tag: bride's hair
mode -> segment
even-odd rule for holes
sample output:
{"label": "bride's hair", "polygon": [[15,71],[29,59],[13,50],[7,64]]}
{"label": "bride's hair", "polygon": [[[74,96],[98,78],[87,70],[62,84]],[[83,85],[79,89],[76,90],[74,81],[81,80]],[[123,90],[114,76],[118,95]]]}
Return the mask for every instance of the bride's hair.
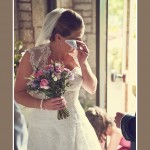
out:
{"label": "bride's hair", "polygon": [[50,37],[50,41],[54,41],[55,39],[55,35],[58,34],[59,34],[64,37],[71,35],[72,32],[82,28],[84,28],[84,23],[82,17],[76,12],[70,9],[68,9],[63,12],[62,13],[55,26],[52,32],[52,35]]}
{"label": "bride's hair", "polygon": [[57,8],[47,14],[45,18],[43,23],[42,28],[36,42],[35,46],[42,45],[40,44],[45,44],[55,40],[55,35],[58,34],[59,34],[64,37],[71,35],[72,32],[82,28],[84,28],[84,23],[82,17],[76,12],[70,9]]}
{"label": "bride's hair", "polygon": [[104,110],[99,107],[91,107],[86,111],[86,115],[89,121],[93,127],[95,131],[100,142],[103,142],[101,141],[106,140],[103,136],[103,133],[106,137],[106,131],[108,127],[109,126],[114,124],[114,123],[111,117],[108,116]]}

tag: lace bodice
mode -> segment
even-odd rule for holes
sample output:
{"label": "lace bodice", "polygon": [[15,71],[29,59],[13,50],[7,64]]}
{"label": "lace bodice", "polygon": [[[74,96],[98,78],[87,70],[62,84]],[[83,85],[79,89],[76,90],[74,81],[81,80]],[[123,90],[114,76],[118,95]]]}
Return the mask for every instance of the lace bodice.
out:
{"label": "lace bodice", "polygon": [[[33,68],[34,71],[36,67],[41,68],[45,66],[47,63],[48,65],[48,58],[51,54],[51,49],[50,51],[49,42],[48,44],[44,44],[29,50],[27,51],[29,51],[31,56],[30,57],[30,61]],[[66,92],[63,96],[64,96],[68,104],[69,107],[70,105],[75,103],[75,100],[77,100],[79,95],[79,91],[82,84],[82,76],[81,69],[79,67],[75,67],[72,71],[73,72],[75,76],[74,80],[70,81],[69,82],[73,85],[71,86],[66,88],[67,91]],[[32,94],[33,96],[41,99],[44,98],[45,95],[41,94],[38,94],[33,92]]]}
{"label": "lace bodice", "polygon": [[[27,50],[30,54],[31,55],[30,60],[31,64],[34,70],[35,68],[36,67],[40,68],[46,66],[44,65],[48,64],[48,59],[51,54],[50,45],[49,47],[50,43],[46,43],[48,44],[43,44],[28,50]],[[79,65],[79,63],[76,57],[74,55],[73,58],[77,65],[78,63]]]}
{"label": "lace bodice", "polygon": [[[62,120],[58,120],[57,117],[57,111],[55,110],[51,110],[33,109],[32,113],[29,115],[29,124],[28,128],[29,134],[28,146],[28,150],[51,150],[49,149],[56,150],[100,150],[100,145],[95,132],[85,115],[85,113],[80,103],[78,98],[79,96],[79,91],[82,84],[82,75],[80,67],[76,67],[72,70],[75,76],[74,80],[69,81],[72,85],[65,90],[67,90],[63,96],[64,96],[67,102],[67,108],[70,112],[70,116],[67,118]],[[31,56],[30,61],[33,68],[35,70],[35,66],[39,68],[43,67],[47,64],[48,60],[48,58],[51,54],[51,52],[48,44],[44,45],[42,45],[37,47],[30,50],[27,50],[30,52]],[[43,94],[39,94],[35,93],[34,96],[39,98],[43,98]]]}
{"label": "lace bodice", "polygon": [[48,44],[44,44],[37,47],[35,47],[31,49],[28,50],[31,56],[30,57],[30,61],[33,68],[35,71],[35,67],[36,67],[40,68],[44,66],[48,63],[48,58],[51,54],[51,49],[50,51],[49,42]]}

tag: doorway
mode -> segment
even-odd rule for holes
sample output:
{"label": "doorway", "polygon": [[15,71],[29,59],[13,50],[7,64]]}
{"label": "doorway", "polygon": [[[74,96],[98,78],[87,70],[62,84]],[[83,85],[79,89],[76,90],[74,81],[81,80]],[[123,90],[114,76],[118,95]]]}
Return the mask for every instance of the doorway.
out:
{"label": "doorway", "polygon": [[136,89],[137,85],[136,81],[137,77],[137,50],[136,45],[137,37],[136,28],[137,16],[136,12],[137,8],[137,0],[126,0],[122,1],[112,0],[103,0],[97,1],[96,8],[96,29],[97,29],[96,33],[96,37],[97,41],[96,40],[97,68],[97,77],[99,82],[98,87],[96,101],[98,106],[106,109],[108,114],[113,117],[115,116],[116,112],[120,111],[121,112],[126,112],[130,114],[134,115],[136,111]]}

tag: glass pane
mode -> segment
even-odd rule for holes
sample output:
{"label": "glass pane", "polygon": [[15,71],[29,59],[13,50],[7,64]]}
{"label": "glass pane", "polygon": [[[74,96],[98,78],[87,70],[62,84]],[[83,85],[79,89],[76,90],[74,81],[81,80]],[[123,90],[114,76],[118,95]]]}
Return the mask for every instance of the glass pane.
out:
{"label": "glass pane", "polygon": [[124,5],[124,1],[113,0],[109,0],[108,3],[108,39],[107,44],[108,42],[107,61],[107,103],[107,110],[110,115],[114,116],[118,108],[118,111],[123,109],[122,92],[122,82],[119,82],[120,79],[117,79],[117,81],[115,83],[111,81],[111,73],[113,72],[119,74],[121,74],[122,68],[123,41],[123,25]]}
{"label": "glass pane", "polygon": [[[136,110],[136,76],[136,71],[137,73],[136,67],[137,63],[136,52],[137,52],[136,45],[137,36],[136,35],[136,19],[137,21],[136,10],[137,3],[135,0],[133,1],[125,1],[109,0],[108,3],[108,37],[107,66],[107,109],[108,113],[112,116],[116,116],[115,115],[117,111],[123,112],[127,112],[131,114],[134,114]],[[123,82],[122,76],[125,70],[126,72],[126,81]],[[112,75],[113,72],[113,77]]]}

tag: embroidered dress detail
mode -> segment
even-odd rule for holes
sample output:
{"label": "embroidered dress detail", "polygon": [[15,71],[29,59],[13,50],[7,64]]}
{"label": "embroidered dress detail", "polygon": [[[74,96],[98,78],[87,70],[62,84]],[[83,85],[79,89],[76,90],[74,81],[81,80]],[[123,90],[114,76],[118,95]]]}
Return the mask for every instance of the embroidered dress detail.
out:
{"label": "embroidered dress detail", "polygon": [[[95,132],[85,115],[85,113],[80,103],[78,98],[79,96],[79,91],[83,82],[81,70],[79,67],[75,67],[72,71],[73,71],[75,75],[74,80],[70,81],[72,85],[72,86],[68,87],[67,90],[64,95],[63,95],[67,102],[67,108],[70,112],[70,116],[67,118],[62,120],[58,120],[57,117],[57,111],[53,110],[51,110],[33,109],[30,115],[29,116],[28,125],[29,137],[28,146],[28,150],[100,150],[100,145]],[[32,67],[43,67],[48,61],[48,57],[50,56],[51,52],[49,46],[49,44],[44,44],[46,45],[41,45],[37,47],[30,50],[29,51],[31,55],[31,59],[30,59]],[[42,100],[43,96],[44,95],[40,94],[35,94],[33,93],[34,96]]]}

